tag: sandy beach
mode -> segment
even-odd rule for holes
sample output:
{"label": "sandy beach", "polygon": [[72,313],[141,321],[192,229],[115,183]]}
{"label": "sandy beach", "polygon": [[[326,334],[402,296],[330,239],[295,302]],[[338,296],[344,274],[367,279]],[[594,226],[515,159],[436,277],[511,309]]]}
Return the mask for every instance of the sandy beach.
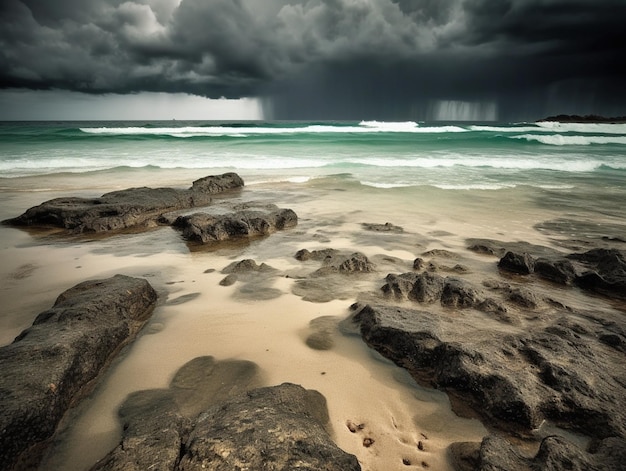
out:
{"label": "sandy beach", "polygon": [[[263,386],[291,382],[319,391],[327,398],[334,440],[344,450],[357,456],[363,470],[406,469],[406,461],[439,470],[451,470],[447,447],[455,441],[480,441],[487,432],[479,420],[456,417],[444,393],[422,388],[405,372],[367,347],[359,337],[339,328],[353,301],[375,299],[388,272],[408,272],[415,257],[429,250],[442,249],[458,254],[469,268],[468,279],[496,275],[497,269],[492,259],[466,251],[467,238],[484,237],[551,245],[550,238],[532,228],[535,224],[557,217],[554,211],[533,205],[533,195],[522,188],[496,192],[444,192],[436,189],[388,192],[356,185],[342,185],[330,178],[297,184],[255,184],[223,200],[216,198],[214,206],[235,201],[272,203],[293,209],[299,216],[298,227],[245,243],[199,250],[186,244],[178,232],[169,227],[159,227],[143,232],[98,236],[67,236],[1,226],[3,297],[2,342],[6,344],[31,323],[35,315],[49,307],[60,292],[84,280],[111,276],[118,273],[146,278],[160,294],[159,305],[137,340],[116,359],[91,396],[67,415],[40,469],[55,470],[86,470],[118,443],[121,433],[116,411],[129,392],[166,386],[177,369],[196,356],[210,355],[219,360],[236,359],[254,361],[260,368]],[[299,279],[319,268],[318,262],[298,262],[293,254],[305,248],[310,250],[328,248],[363,253],[377,265],[376,273],[354,276],[327,288],[332,294],[327,302],[305,302],[301,289],[294,288]],[[60,177],[54,183],[60,191],[31,190],[48,184],[35,178],[4,180],[2,220],[41,202],[60,195],[94,196],[126,186],[127,180],[110,186],[86,177]],[[231,286],[221,286],[222,270],[234,261],[252,259],[276,269],[260,279],[242,280]],[[322,324],[333,344],[327,351],[310,348],[305,339]],[[153,181],[142,180],[147,186],[176,185],[193,173],[161,174]],[[366,231],[363,223],[388,223],[403,227],[403,233],[391,234]],[[567,292],[569,302],[581,306],[598,302]],[[353,434],[348,423],[364,424],[363,430]],[[363,447],[363,438],[375,440],[373,446]]]}

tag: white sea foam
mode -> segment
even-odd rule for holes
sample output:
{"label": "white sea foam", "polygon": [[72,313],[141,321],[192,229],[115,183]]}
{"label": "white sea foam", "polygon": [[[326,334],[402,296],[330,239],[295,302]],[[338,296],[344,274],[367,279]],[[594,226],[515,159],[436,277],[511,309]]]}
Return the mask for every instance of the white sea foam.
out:
{"label": "white sea foam", "polygon": [[552,132],[552,130],[531,125],[529,126],[512,126],[508,127],[494,126],[472,125],[468,127],[471,131],[486,132],[506,133],[529,132]]}
{"label": "white sea foam", "polygon": [[212,136],[247,137],[251,135],[315,134],[320,133],[344,134],[349,133],[434,133],[465,132],[469,130],[458,126],[441,126],[421,127],[415,122],[389,122],[363,121],[357,126],[319,125],[311,125],[296,127],[239,127],[221,126],[199,127],[194,126],[180,127],[114,127],[80,128],[82,132],[89,134],[104,135],[145,135],[178,137],[182,138]]}
{"label": "white sea foam", "polygon": [[352,159],[348,163],[388,168],[417,168],[430,169],[458,167],[503,169],[504,170],[551,170],[577,172],[589,172],[598,168],[604,163],[594,160],[584,160],[566,159],[559,157],[543,158],[539,159],[507,157],[465,156],[458,155],[449,157],[441,158],[386,159],[382,158]]}
{"label": "white sea foam", "polygon": [[626,134],[626,123],[572,123],[550,122],[537,122],[536,126],[552,131],[563,132],[591,133],[596,134]]}
{"label": "white sea foam", "polygon": [[626,144],[626,136],[591,136],[569,135],[556,134],[548,135],[522,134],[524,135],[512,136],[509,137],[516,139],[524,139],[528,141],[536,141],[548,145],[562,146],[567,145],[580,145],[603,144]]}

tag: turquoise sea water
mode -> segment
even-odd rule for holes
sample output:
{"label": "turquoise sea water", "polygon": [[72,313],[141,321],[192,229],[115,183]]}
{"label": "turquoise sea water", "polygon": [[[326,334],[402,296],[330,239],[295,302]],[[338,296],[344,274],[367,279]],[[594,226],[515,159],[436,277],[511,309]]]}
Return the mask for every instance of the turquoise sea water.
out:
{"label": "turquoise sea water", "polygon": [[434,185],[456,188],[488,188],[524,184],[553,187],[571,184],[569,177],[609,178],[626,174],[626,124],[589,124],[531,123],[494,125],[360,122],[271,122],[237,122],[233,123],[172,121],[164,122],[83,122],[36,122],[0,123],[0,172],[3,177],[49,174],[59,172],[79,172],[128,167],[189,168],[228,168],[249,173],[304,177],[344,173],[364,183],[383,187],[390,186]]}
{"label": "turquoise sea water", "polygon": [[401,187],[429,187],[453,191],[491,191],[520,187],[536,188],[554,198],[575,206],[588,201],[591,210],[619,211],[626,200],[626,124],[528,123],[474,124],[470,123],[358,122],[190,122],[183,121],[149,122],[82,122],[34,122],[0,123],[0,186],[10,178],[13,188],[16,178],[79,174],[112,179],[133,172],[159,173],[193,169],[202,175],[227,171],[239,172],[248,184],[274,182],[306,183],[321,178],[333,178],[340,184],[390,189]]}

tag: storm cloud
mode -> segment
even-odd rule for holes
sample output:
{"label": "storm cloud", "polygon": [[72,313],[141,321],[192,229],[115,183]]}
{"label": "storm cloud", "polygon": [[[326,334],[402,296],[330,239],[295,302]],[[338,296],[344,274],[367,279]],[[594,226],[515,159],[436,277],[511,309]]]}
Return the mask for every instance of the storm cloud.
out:
{"label": "storm cloud", "polygon": [[57,89],[90,93],[181,92],[214,98],[261,97],[269,117],[280,119],[530,119],[553,113],[626,115],[623,22],[626,18],[626,3],[622,0],[173,0],[90,1],[78,0],[4,0],[0,7],[0,87],[6,89]]}

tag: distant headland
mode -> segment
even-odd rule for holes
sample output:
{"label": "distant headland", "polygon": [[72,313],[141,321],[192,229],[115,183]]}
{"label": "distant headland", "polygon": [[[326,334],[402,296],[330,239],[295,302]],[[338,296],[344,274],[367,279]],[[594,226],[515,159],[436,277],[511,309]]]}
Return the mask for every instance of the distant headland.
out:
{"label": "distant headland", "polygon": [[559,115],[551,116],[541,119],[537,120],[537,122],[564,122],[587,123],[626,123],[626,116],[614,117],[607,117],[596,115],[569,115],[561,114]]}

